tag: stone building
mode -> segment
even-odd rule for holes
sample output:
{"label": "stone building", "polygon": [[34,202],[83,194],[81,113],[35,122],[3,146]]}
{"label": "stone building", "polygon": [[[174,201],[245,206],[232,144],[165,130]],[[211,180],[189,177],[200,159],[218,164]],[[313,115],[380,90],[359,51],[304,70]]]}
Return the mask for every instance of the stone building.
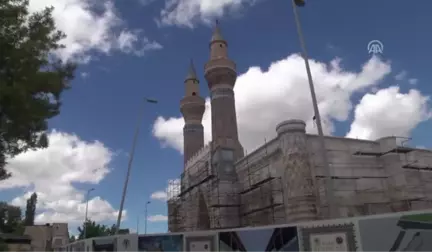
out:
{"label": "stone building", "polygon": [[[305,133],[306,123],[300,120],[287,120],[274,127],[278,136],[246,156],[239,140],[233,87],[237,76],[235,63],[228,57],[228,44],[222,36],[217,24],[210,43],[210,59],[205,65],[204,70],[211,96],[212,141],[204,147],[204,133],[201,121],[205,110],[204,100],[199,93],[199,82],[192,62],[185,83],[186,93],[180,104],[185,123],[184,130],[184,171],[181,175],[180,183],[169,184],[168,216],[168,224],[170,232],[254,226],[287,223],[330,218],[324,185],[326,179],[317,136]],[[372,141],[326,136],[325,140],[337,213],[338,217],[345,217],[432,208],[432,151],[407,147],[408,140],[391,136]]]}
{"label": "stone building", "polygon": [[55,223],[51,224],[47,223],[47,224],[40,225],[26,226],[25,229],[24,234],[31,237],[31,245],[32,251],[61,251],[61,250],[65,244],[69,243],[69,239],[68,224],[66,223]]}

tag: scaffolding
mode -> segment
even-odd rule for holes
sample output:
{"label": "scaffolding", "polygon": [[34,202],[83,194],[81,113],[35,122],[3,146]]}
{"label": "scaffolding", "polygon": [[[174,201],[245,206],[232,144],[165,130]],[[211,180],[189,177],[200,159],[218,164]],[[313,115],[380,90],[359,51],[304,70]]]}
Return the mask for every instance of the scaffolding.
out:
{"label": "scaffolding", "polygon": [[405,153],[401,161],[402,165],[402,172],[406,180],[408,186],[404,188],[396,188],[400,198],[406,198],[410,201],[407,202],[409,209],[418,210],[432,207],[432,159],[432,151],[428,150],[415,149],[411,152]]}
{"label": "scaffolding", "polygon": [[[236,176],[229,180],[220,177],[221,167],[215,165],[213,158],[214,149],[208,148],[204,154],[189,162],[180,179],[171,181],[168,187],[168,201],[169,227],[170,231],[184,231],[266,225],[287,223],[288,219],[284,194],[284,184],[280,167],[273,167],[271,163],[277,164],[280,162],[273,161],[281,158],[280,148],[275,139],[268,143],[265,141],[264,145],[235,163]],[[340,138],[335,145],[330,143],[329,156],[335,195],[342,217],[348,217],[411,210],[419,210],[432,207],[432,151],[420,150],[401,145],[389,145],[388,150],[381,151],[380,144],[373,141],[349,140]],[[316,150],[309,150],[312,176],[317,196],[317,208],[319,216],[324,219],[328,217],[324,186],[325,175]]]}
{"label": "scaffolding", "polygon": [[282,181],[280,177],[275,176],[271,169],[270,162],[271,157],[274,156],[275,152],[269,154],[266,140],[264,146],[251,154],[246,154],[242,162],[237,163],[236,168],[241,178],[240,183],[241,188],[239,192],[240,198],[240,213],[242,226],[255,226],[275,224],[285,223],[286,219],[285,214],[283,188]]}
{"label": "scaffolding", "polygon": [[178,232],[182,230],[181,205],[181,200],[179,196],[181,193],[181,187],[179,178],[174,180],[169,180],[168,182],[167,193],[167,198],[168,220],[168,231],[171,232]]}
{"label": "scaffolding", "polygon": [[[430,196],[432,191],[430,185],[432,181],[432,173],[425,172],[432,163],[432,152],[430,152],[430,161],[424,161],[426,155],[413,155],[417,158],[412,158],[408,160],[407,155],[412,155],[420,150],[402,145],[408,141],[404,140],[401,145],[397,144],[382,152],[376,142],[364,142],[363,147],[353,147],[361,142],[337,149],[327,150],[334,153],[330,159],[330,166],[333,171],[332,179],[334,186],[334,191],[339,209],[343,209],[341,212],[342,217],[350,217],[354,216],[423,209],[432,207]],[[325,195],[323,180],[325,177],[321,174],[315,174],[319,185],[319,195]],[[406,182],[408,169],[410,173],[417,172],[417,181]],[[326,208],[326,201],[320,206]],[[395,180],[400,184],[394,186]],[[421,206],[419,202],[426,203]],[[406,161],[403,161],[403,156],[405,156]],[[314,165],[319,168],[320,166]]]}
{"label": "scaffolding", "polygon": [[[400,211],[417,210],[428,208],[432,206],[430,197],[431,193],[431,188],[427,186],[432,182],[432,174],[428,172],[432,170],[432,152],[413,148],[404,145],[411,140],[411,138],[401,137],[395,137],[395,146],[389,150],[381,153],[379,152],[375,154],[377,157],[384,158],[389,154],[394,154],[396,162],[394,165],[402,169],[395,168],[396,172],[388,172],[388,176],[387,193],[390,200],[391,211],[396,212]],[[398,181],[403,181],[402,184]]]}
{"label": "scaffolding", "polygon": [[[172,194],[177,195],[168,202],[169,216],[169,225],[173,227],[178,227],[176,231],[189,231],[239,227],[236,225],[227,225],[236,222],[232,221],[239,218],[238,210],[239,206],[237,199],[238,194],[236,189],[237,185],[237,179],[233,180],[222,180],[218,174],[217,169],[213,166],[211,156],[213,151],[210,147],[207,153],[198,159],[188,165],[178,181],[180,181],[179,186],[172,186]],[[173,207],[175,204],[178,208]]]}

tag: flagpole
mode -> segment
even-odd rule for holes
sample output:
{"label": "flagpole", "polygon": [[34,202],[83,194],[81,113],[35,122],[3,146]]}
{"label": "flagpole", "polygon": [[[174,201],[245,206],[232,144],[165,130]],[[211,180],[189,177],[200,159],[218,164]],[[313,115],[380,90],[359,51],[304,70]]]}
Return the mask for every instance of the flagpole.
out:
{"label": "flagpole", "polygon": [[[337,210],[335,205],[333,183],[327,153],[327,149],[325,144],[325,140],[322,127],[321,118],[319,111],[314,85],[311,72],[305,43],[302,30],[298,13],[297,8],[296,0],[292,0],[293,11],[299,39],[300,45],[302,50],[302,54],[305,64],[309,85],[313,106],[316,122],[318,133],[318,140],[321,153],[325,177],[326,177],[326,196],[329,212],[330,218],[334,218],[338,217]],[[299,1],[304,5],[304,0]]]}

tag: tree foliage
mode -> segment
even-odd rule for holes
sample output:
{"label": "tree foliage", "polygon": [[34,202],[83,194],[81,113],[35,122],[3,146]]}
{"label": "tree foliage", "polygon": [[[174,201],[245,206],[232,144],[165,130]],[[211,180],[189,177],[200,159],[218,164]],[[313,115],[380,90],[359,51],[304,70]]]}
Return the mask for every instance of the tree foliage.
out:
{"label": "tree foliage", "polygon": [[[0,233],[10,233],[20,235],[24,234],[25,225],[33,225],[34,223],[35,214],[36,210],[37,194],[33,193],[27,201],[27,206],[26,213],[24,219],[22,217],[22,212],[20,207],[10,205],[5,202],[0,202]],[[31,224],[27,221],[31,220]]]}
{"label": "tree foliage", "polygon": [[[78,227],[78,231],[79,235],[78,234],[78,239],[83,239],[97,237],[114,235],[116,230],[116,226],[114,224],[110,227],[105,225],[99,224],[98,225],[95,221],[87,220],[87,221],[83,223],[82,227]],[[86,237],[84,237],[84,233],[86,233]],[[87,229],[85,232],[85,228]]]}
{"label": "tree foliage", "polygon": [[34,225],[35,216],[36,210],[37,199],[37,195],[38,194],[34,193],[29,197],[31,198],[27,199],[25,215],[24,224],[25,226],[29,226]]}
{"label": "tree foliage", "polygon": [[0,202],[0,231],[4,233],[10,233],[21,234],[23,230],[22,219],[22,213],[20,208],[15,206],[10,205],[5,202]]}
{"label": "tree foliage", "polygon": [[76,241],[76,239],[74,235],[70,235],[69,240],[70,244],[71,243]]}
{"label": "tree foliage", "polygon": [[4,169],[7,159],[27,150],[47,147],[48,143],[47,137],[44,133],[47,129],[47,120],[59,114],[61,104],[60,97],[63,91],[68,88],[68,84],[73,78],[75,65],[69,62],[65,63],[53,56],[53,52],[63,47],[59,42],[66,36],[56,29],[52,14],[53,8],[47,8],[40,12],[30,14],[28,10],[29,0],[0,0],[0,141],[0,180],[6,179],[12,175]]}

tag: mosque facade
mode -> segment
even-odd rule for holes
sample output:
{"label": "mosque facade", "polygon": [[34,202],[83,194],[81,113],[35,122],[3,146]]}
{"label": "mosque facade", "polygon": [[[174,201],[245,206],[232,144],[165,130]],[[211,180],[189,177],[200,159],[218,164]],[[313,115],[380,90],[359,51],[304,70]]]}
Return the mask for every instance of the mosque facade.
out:
{"label": "mosque facade", "polygon": [[322,158],[318,136],[305,133],[306,123],[297,119],[282,120],[275,128],[277,136],[254,151],[245,155],[238,133],[234,89],[237,76],[236,63],[228,57],[228,44],[221,34],[220,26],[216,25],[210,44],[210,58],[204,67],[204,75],[210,91],[211,103],[212,141],[204,146],[204,131],[202,120],[205,109],[205,100],[200,95],[199,82],[192,62],[185,82],[185,95],[180,103],[180,109],[185,121],[183,130],[184,140],[184,169],[179,182],[169,185],[168,216],[168,227],[170,232],[205,230],[291,223],[323,219],[348,217],[432,208],[432,151],[408,147],[404,139],[393,136],[386,137],[373,141],[326,136],[325,143],[331,174],[332,195],[336,214],[330,215],[328,197],[325,185],[329,181]]}

